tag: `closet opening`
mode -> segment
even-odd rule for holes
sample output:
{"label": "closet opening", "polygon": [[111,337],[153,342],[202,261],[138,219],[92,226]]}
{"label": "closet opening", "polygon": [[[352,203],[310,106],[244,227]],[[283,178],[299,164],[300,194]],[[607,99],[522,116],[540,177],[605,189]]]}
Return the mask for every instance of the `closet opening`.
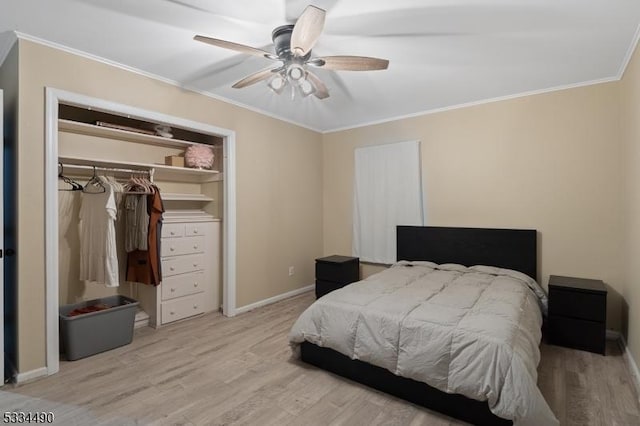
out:
{"label": "closet opening", "polygon": [[[227,316],[235,316],[235,133],[231,130],[56,89],[46,88],[46,120],[45,191],[46,298],[47,376],[59,370],[59,343],[58,314],[60,306],[116,295],[127,296],[141,302],[135,321],[136,327],[147,326],[158,327],[204,313],[220,311]],[[87,218],[104,221],[109,231],[106,254],[96,251]],[[108,266],[85,264],[87,259],[106,257]],[[113,213],[103,214],[103,198]],[[87,215],[98,207],[96,217]],[[87,182],[95,192],[86,191]],[[79,226],[82,210],[83,226]]]}

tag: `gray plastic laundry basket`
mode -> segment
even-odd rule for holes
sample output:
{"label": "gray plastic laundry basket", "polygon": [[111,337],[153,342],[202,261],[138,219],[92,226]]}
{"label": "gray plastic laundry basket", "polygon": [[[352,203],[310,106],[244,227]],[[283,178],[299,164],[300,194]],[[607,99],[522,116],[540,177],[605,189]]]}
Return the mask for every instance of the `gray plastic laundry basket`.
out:
{"label": "gray plastic laundry basket", "polygon": [[[139,303],[135,300],[121,295],[117,295],[69,305],[65,305],[59,308],[59,316],[60,336],[66,359],[72,361],[122,346],[126,345],[132,342],[136,310]],[[68,314],[75,309],[91,306],[96,304],[103,304],[114,307],[103,310],[70,317]]]}

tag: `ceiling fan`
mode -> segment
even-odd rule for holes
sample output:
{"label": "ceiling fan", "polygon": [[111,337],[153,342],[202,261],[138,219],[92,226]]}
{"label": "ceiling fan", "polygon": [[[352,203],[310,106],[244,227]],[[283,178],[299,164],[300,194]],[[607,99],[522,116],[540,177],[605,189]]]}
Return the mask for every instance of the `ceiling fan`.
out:
{"label": "ceiling fan", "polygon": [[329,95],[328,88],[316,74],[309,70],[309,66],[335,70],[363,71],[387,69],[389,61],[385,59],[357,56],[335,56],[311,57],[312,50],[323,30],[326,11],[310,4],[305,9],[294,25],[286,25],[275,28],[272,33],[272,38],[275,48],[275,54],[256,48],[232,42],[199,35],[194,36],[194,40],[252,55],[283,62],[281,66],[265,69],[250,75],[235,83],[232,88],[243,88],[268,79],[268,86],[277,93],[282,93],[287,86],[291,87],[291,94],[293,99],[297,90],[304,96],[313,95],[320,99],[326,99]]}

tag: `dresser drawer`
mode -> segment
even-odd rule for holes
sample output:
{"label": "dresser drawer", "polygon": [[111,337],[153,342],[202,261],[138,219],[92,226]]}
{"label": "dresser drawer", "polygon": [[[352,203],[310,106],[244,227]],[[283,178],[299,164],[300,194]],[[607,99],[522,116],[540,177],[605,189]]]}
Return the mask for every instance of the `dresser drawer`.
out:
{"label": "dresser drawer", "polygon": [[185,236],[193,236],[206,235],[206,226],[204,226],[204,223],[189,223],[185,224]]}
{"label": "dresser drawer", "polygon": [[205,283],[204,282],[204,271],[200,271],[178,275],[168,277],[162,281],[161,286],[162,300],[168,300],[184,296],[203,292]]}
{"label": "dresser drawer", "polygon": [[606,334],[605,323],[550,315],[549,318],[548,330],[550,343],[582,350],[603,354],[605,354]]}
{"label": "dresser drawer", "polygon": [[575,291],[554,287],[550,287],[549,292],[549,315],[568,317],[593,321],[606,322],[606,293],[592,293]]}
{"label": "dresser drawer", "polygon": [[197,271],[204,269],[204,255],[187,255],[183,256],[161,258],[162,272],[163,277],[165,277]]}
{"label": "dresser drawer", "polygon": [[167,224],[162,224],[162,238],[169,238],[180,237],[184,236],[185,232],[185,225],[181,223],[175,224],[177,223],[171,223]]}
{"label": "dresser drawer", "polygon": [[359,263],[357,259],[354,261],[341,263],[321,262],[316,262],[316,280],[330,281],[341,284],[348,284],[359,280]]}
{"label": "dresser drawer", "polygon": [[315,288],[316,298],[320,298],[326,294],[341,288],[346,285],[330,281],[316,280],[316,284]]}
{"label": "dresser drawer", "polygon": [[204,313],[204,307],[201,301],[201,297],[200,293],[195,295],[187,296],[161,303],[161,318],[162,324],[165,324],[185,318]]}
{"label": "dresser drawer", "polygon": [[168,238],[162,238],[161,251],[161,257],[190,254],[202,253],[204,250],[205,243],[203,235],[196,237]]}

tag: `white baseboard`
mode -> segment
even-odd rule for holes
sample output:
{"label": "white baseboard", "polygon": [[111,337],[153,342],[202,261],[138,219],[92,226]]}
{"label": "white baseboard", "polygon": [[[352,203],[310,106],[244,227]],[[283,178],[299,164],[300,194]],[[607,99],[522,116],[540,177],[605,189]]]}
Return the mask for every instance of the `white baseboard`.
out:
{"label": "white baseboard", "polygon": [[311,291],[315,289],[315,285],[314,284],[307,286],[294,290],[275,296],[241,307],[235,309],[235,314],[241,314],[257,308],[271,304],[285,299],[299,295],[306,292]]}
{"label": "white baseboard", "polygon": [[606,339],[608,340],[612,340],[616,341],[622,338],[621,333],[617,331],[611,330],[606,330]]}
{"label": "white baseboard", "polygon": [[45,366],[40,368],[16,374],[16,383],[24,383],[24,382],[48,375],[48,370]]}
{"label": "white baseboard", "polygon": [[640,370],[633,357],[623,336],[619,334],[620,338],[619,342],[623,351],[623,355],[631,373],[631,379],[635,387],[638,397],[640,403]]}

